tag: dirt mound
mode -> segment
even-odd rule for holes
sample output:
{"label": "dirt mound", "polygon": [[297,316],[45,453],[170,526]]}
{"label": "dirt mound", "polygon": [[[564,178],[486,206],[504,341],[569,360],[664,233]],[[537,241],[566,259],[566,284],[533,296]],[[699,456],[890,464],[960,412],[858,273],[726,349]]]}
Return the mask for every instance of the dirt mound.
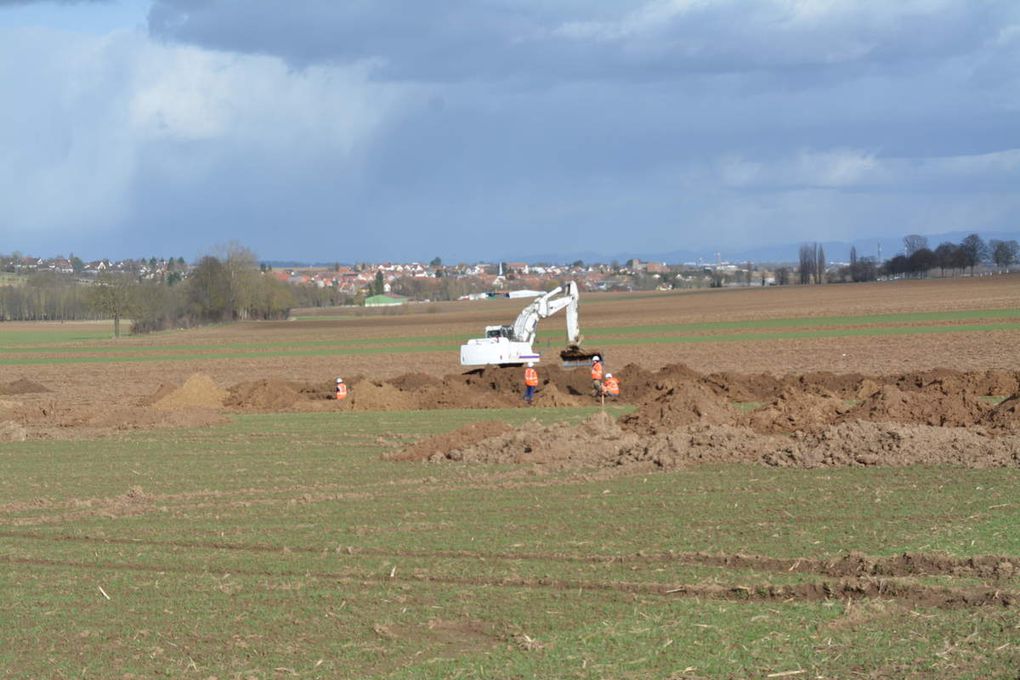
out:
{"label": "dirt mound", "polygon": [[435,454],[428,459],[434,462],[445,460],[496,464],[521,463],[530,463],[552,468],[589,467],[611,466],[617,450],[623,446],[635,446],[638,441],[637,435],[623,431],[612,417],[604,412],[598,412],[579,425],[560,423],[545,426],[533,420],[513,430],[466,447]]}
{"label": "dirt mound", "polygon": [[154,408],[162,410],[170,410],[192,408],[218,408],[222,406],[224,399],[228,396],[228,392],[218,387],[210,377],[201,373],[195,373],[188,378],[182,386],[168,393],[152,404]]}
{"label": "dirt mound", "polygon": [[882,389],[882,384],[871,378],[864,378],[861,382],[854,396],[856,400],[861,401],[865,400],[873,396]]}
{"label": "dirt mound", "polygon": [[407,373],[387,381],[392,385],[402,391],[417,391],[425,388],[437,386],[442,382],[440,379],[425,373],[415,372],[417,373]]}
{"label": "dirt mound", "polygon": [[692,423],[711,424],[733,423],[737,418],[738,413],[725,397],[720,396],[708,386],[699,382],[687,382],[668,386],[652,400],[640,406],[636,412],[625,417],[620,421],[625,429],[646,434],[669,431]]}
{"label": "dirt mound", "polygon": [[762,461],[772,465],[804,467],[872,465],[894,466],[929,465],[946,465],[973,468],[1020,467],[1020,437],[988,437],[964,427],[944,427],[866,422],[848,422],[831,426],[816,434],[798,438],[776,450],[770,451]]}
{"label": "dirt mound", "polygon": [[811,394],[827,397],[833,396],[846,399],[855,397],[865,379],[862,375],[856,373],[838,374],[823,371],[794,376],[786,376],[781,380],[784,386],[783,390],[799,390]]}
{"label": "dirt mound", "polygon": [[847,420],[868,420],[956,427],[968,426],[980,422],[991,407],[984,400],[970,392],[960,390],[942,381],[927,382],[921,390],[913,391],[904,390],[894,385],[885,385],[845,415]]}
{"label": "dirt mound", "polygon": [[591,401],[583,397],[563,393],[555,384],[550,382],[544,386],[538,388],[534,401],[535,406],[548,407],[575,407],[589,404]]}
{"label": "dirt mound", "polygon": [[992,369],[976,377],[974,386],[978,393],[985,396],[1003,396],[1014,395],[1020,392],[1020,373],[1009,371]]}
{"label": "dirt mound", "polygon": [[466,425],[451,432],[436,435],[419,441],[394,454],[387,454],[382,457],[387,460],[400,461],[420,461],[427,460],[434,456],[445,457],[447,453],[453,450],[466,448],[474,445],[484,440],[504,434],[511,429],[509,425],[501,421],[483,421]]}
{"label": "dirt mound", "polygon": [[240,383],[230,388],[229,394],[223,402],[226,407],[262,410],[280,410],[289,408],[308,398],[302,391],[306,386],[293,382],[280,379],[263,379]]}
{"label": "dirt mound", "polygon": [[381,411],[414,410],[419,409],[418,400],[414,394],[402,391],[390,383],[363,380],[351,385],[348,398],[343,402],[343,406],[351,410],[360,411]]}
{"label": "dirt mound", "polygon": [[851,409],[844,400],[831,393],[822,393],[818,394],[788,387],[767,405],[751,413],[748,419],[750,426],[758,432],[771,433],[817,430],[830,424]]}
{"label": "dirt mound", "polygon": [[52,391],[43,385],[27,379],[23,378],[12,382],[0,384],[0,395],[9,396],[38,393],[47,393]]}
{"label": "dirt mound", "polygon": [[658,434],[640,435],[623,429],[602,411],[580,425],[557,424],[545,426],[533,421],[516,429],[463,448],[434,453],[428,460],[492,463],[528,463],[550,468],[615,468],[628,465],[670,470],[697,464],[750,463],[779,467],[816,468],[820,467],[942,465],[976,468],[1008,467],[1020,469],[1020,434],[991,438],[965,428],[923,426],[868,422],[851,422],[832,425],[813,433],[799,433],[791,437],[756,433],[747,426],[694,424]]}
{"label": "dirt mound", "polygon": [[784,381],[772,375],[764,373],[754,374],[738,374],[730,372],[719,372],[705,377],[703,382],[721,396],[725,396],[729,401],[742,402],[769,401],[777,397],[782,391],[784,387]]}
{"label": "dirt mound", "polygon": [[994,427],[1010,430],[1020,430],[1020,394],[1014,394],[1011,398],[1007,399],[996,406],[990,411],[987,417],[987,423]]}
{"label": "dirt mound", "polygon": [[0,442],[5,442],[24,441],[27,437],[27,430],[17,422],[11,421],[0,422]]}

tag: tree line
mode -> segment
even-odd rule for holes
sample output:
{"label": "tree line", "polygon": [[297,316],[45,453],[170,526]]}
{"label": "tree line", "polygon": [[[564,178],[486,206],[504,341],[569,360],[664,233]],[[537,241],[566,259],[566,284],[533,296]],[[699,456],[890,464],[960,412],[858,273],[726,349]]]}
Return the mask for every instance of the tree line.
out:
{"label": "tree line", "polygon": [[133,272],[102,272],[92,284],[82,284],[75,277],[48,273],[31,275],[22,286],[0,286],[0,320],[39,320],[114,319],[114,335],[121,335],[121,320],[130,319],[132,333],[140,333],[235,320],[285,318],[294,304],[293,288],[260,267],[252,251],[236,244],[228,247],[222,256],[206,255],[185,276],[171,276],[148,280]]}
{"label": "tree line", "polygon": [[932,271],[939,270],[940,276],[955,275],[969,270],[972,276],[977,266],[983,264],[1007,271],[1020,261],[1020,244],[1015,240],[991,240],[986,243],[978,234],[970,234],[959,243],[943,242],[933,249],[929,248],[927,237],[913,234],[903,237],[904,248],[902,253],[882,262],[870,257],[858,257],[856,247],[851,247],[849,265],[828,272],[823,248],[817,243],[804,244],[800,247],[798,272],[800,283],[805,284],[830,281],[851,282],[873,281],[881,277],[904,277],[927,278]]}

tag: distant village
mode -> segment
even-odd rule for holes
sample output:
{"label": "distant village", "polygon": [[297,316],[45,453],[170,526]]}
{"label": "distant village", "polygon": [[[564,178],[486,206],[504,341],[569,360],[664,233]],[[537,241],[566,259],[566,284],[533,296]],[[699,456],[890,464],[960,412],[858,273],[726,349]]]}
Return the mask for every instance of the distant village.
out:
{"label": "distant village", "polygon": [[[264,274],[292,286],[331,290],[361,304],[398,304],[409,300],[450,299],[478,299],[495,294],[548,290],[566,280],[573,280],[586,291],[620,291],[760,285],[775,285],[777,268],[761,268],[748,263],[737,264],[728,262],[671,264],[633,259],[620,263],[535,264],[524,262],[489,262],[446,264],[436,257],[430,262],[392,262],[303,266],[284,266],[262,263],[260,268]],[[0,271],[16,278],[45,273],[76,279],[83,283],[94,281],[102,274],[129,274],[141,281],[163,281],[169,283],[186,279],[194,266],[181,258],[162,258],[84,261],[72,255],[47,258],[20,255],[0,256]],[[442,288],[457,295],[436,296],[438,282],[445,284]]]}
{"label": "distant village", "polygon": [[[738,262],[727,262],[718,254],[715,262],[671,263],[630,259],[624,262],[555,264],[506,261],[447,264],[437,257],[428,262],[331,263],[312,266],[257,261],[251,251],[241,248],[243,265],[261,274],[261,280],[282,288],[293,307],[328,307],[342,305],[387,306],[416,302],[467,300],[496,296],[534,295],[572,279],[585,291],[665,290],[859,282],[890,279],[978,275],[1008,272],[1020,261],[1020,243],[993,239],[987,243],[975,232],[958,243],[944,242],[931,249],[925,236],[911,234],[904,237],[903,251],[884,261],[870,257],[857,257],[856,248],[851,247],[849,262],[830,262],[819,243],[801,244],[797,264]],[[46,258],[16,254],[0,256],[0,286],[89,283],[120,275],[141,284],[156,283],[174,286],[201,271],[201,263],[187,263],[182,257],[85,261],[73,255]]]}

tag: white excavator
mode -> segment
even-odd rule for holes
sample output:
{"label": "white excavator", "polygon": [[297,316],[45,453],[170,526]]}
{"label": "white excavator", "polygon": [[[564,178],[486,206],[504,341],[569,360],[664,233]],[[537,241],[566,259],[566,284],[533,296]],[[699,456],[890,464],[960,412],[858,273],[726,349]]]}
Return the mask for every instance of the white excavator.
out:
{"label": "white excavator", "polygon": [[577,284],[572,281],[534,299],[528,306],[524,308],[511,325],[486,326],[485,337],[468,340],[460,349],[460,357],[462,366],[478,366],[493,365],[508,366],[540,361],[540,354],[532,348],[536,338],[538,322],[566,308],[567,348],[559,354],[565,365],[574,365],[589,359],[596,353],[587,353],[580,349],[581,338],[578,315],[579,295]]}

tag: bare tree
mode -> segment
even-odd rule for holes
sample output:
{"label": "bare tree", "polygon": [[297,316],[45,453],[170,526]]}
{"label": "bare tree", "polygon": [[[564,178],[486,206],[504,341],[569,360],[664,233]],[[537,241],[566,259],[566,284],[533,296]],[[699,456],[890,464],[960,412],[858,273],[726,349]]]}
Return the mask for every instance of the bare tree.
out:
{"label": "bare tree", "polygon": [[823,247],[819,243],[814,243],[815,271],[815,283],[820,284],[824,282],[824,277],[827,263]]}
{"label": "bare tree", "polygon": [[904,254],[908,259],[916,252],[919,250],[928,248],[928,239],[924,236],[916,234],[910,234],[903,237],[904,249]]}
{"label": "bare tree", "polygon": [[954,269],[956,265],[956,263],[959,258],[958,252],[959,248],[957,245],[950,242],[943,242],[934,251],[940,271],[940,276],[944,278],[946,268]]}
{"label": "bare tree", "polygon": [[129,275],[104,273],[100,274],[90,292],[89,305],[95,311],[114,320],[114,338],[120,338],[120,322],[122,318],[130,316],[135,308],[134,290],[136,283]]}
{"label": "bare tree", "polygon": [[1017,261],[1020,256],[1020,244],[1015,240],[1005,241],[997,240],[993,240],[989,242],[992,259],[997,267],[1007,270]]}
{"label": "bare tree", "polygon": [[986,259],[988,255],[988,249],[982,238],[978,234],[974,233],[964,238],[960,245],[960,249],[962,253],[964,262],[966,267],[970,267],[972,277],[976,265]]}

